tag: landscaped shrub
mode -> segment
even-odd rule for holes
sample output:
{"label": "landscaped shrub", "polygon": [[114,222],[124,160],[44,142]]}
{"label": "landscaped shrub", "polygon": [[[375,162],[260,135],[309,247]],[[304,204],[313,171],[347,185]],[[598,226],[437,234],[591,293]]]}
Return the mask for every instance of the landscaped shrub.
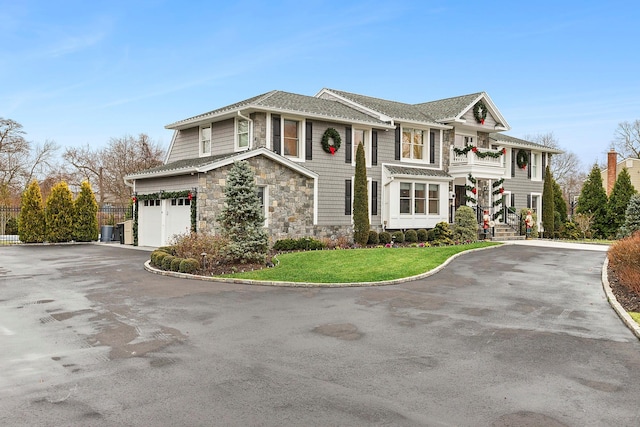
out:
{"label": "landscaped shrub", "polygon": [[453,244],[452,238],[453,234],[447,222],[440,222],[436,224],[434,230],[434,245],[449,245]]}
{"label": "landscaped shrub", "polygon": [[453,240],[464,243],[467,242],[472,242],[477,240],[477,233],[478,227],[476,215],[472,208],[468,206],[460,206],[455,213],[455,218],[453,228]]}
{"label": "landscaped shrub", "polygon": [[166,255],[162,260],[162,269],[167,271],[171,271],[171,265],[174,258],[175,260],[175,256],[170,255]]}
{"label": "landscaped shrub", "polygon": [[417,233],[418,242],[426,242],[428,239],[428,233],[426,229],[419,229],[418,228]]}
{"label": "landscaped shrub", "polygon": [[191,258],[200,260],[205,256],[209,261],[222,259],[222,252],[229,240],[219,235],[213,235],[209,233],[193,232],[183,234],[175,235],[172,240],[173,245],[169,247],[165,247],[159,248],[170,254],[184,259]]}
{"label": "landscaped shrub", "polygon": [[429,242],[433,242],[435,239],[435,230],[433,229],[429,229],[427,232],[427,241]]}
{"label": "landscaped shrub", "polygon": [[73,218],[74,206],[72,194],[66,182],[60,182],[54,185],[46,202],[45,215],[45,220],[47,225],[46,232],[46,239],[50,242],[54,243],[61,242],[67,242],[73,240]]}
{"label": "landscaped shrub", "polygon": [[388,231],[384,231],[380,233],[379,234],[379,243],[383,244],[387,244],[391,243],[392,238],[391,233],[387,232]]}
{"label": "landscaped shrub", "polygon": [[74,201],[73,232],[73,237],[76,242],[88,242],[98,240],[98,222],[97,218],[98,206],[94,194],[88,181],[84,181],[81,185],[81,191]]}
{"label": "landscaped shrub", "polygon": [[367,244],[371,245],[375,245],[379,244],[379,237],[378,232],[374,231],[376,230],[371,230],[369,233],[368,241]]}
{"label": "landscaped shrub", "polygon": [[6,223],[5,228],[5,234],[10,235],[14,235],[18,234],[18,222],[16,218],[9,218]]}
{"label": "landscaped shrub", "polygon": [[187,259],[183,259],[180,264],[179,268],[179,272],[183,273],[192,274],[196,273],[200,268],[200,264],[198,260],[193,258],[189,258]]}
{"label": "landscaped shrub", "polygon": [[576,240],[582,238],[583,234],[579,227],[576,223],[571,221],[564,223],[560,230],[560,238],[565,239]]}
{"label": "landscaped shrub", "polygon": [[158,250],[153,251],[150,256],[151,262],[154,266],[161,267],[162,265],[162,261],[165,256],[170,255],[166,252],[158,249]]}
{"label": "landscaped shrub", "polygon": [[170,270],[174,272],[178,272],[181,262],[184,261],[184,258],[176,257],[174,257],[171,262],[170,269]]}
{"label": "landscaped shrub", "polygon": [[613,243],[608,252],[608,258],[610,267],[615,271],[621,284],[633,292],[640,294],[640,231],[637,231],[630,236]]}
{"label": "landscaped shrub", "polygon": [[323,249],[327,246],[321,241],[317,240],[313,238],[306,238],[292,239],[289,238],[285,239],[281,239],[275,242],[272,248],[277,251],[283,251],[306,250],[318,250]]}
{"label": "landscaped shrub", "polygon": [[398,243],[404,243],[405,239],[405,236],[403,232],[401,231],[395,231],[394,233],[393,231],[392,238],[393,242]]}
{"label": "landscaped shrub", "polygon": [[640,194],[635,194],[630,197],[629,202],[626,209],[624,223],[620,229],[618,233],[619,238],[628,236],[632,234],[636,231],[640,230]]}
{"label": "landscaped shrub", "polygon": [[405,241],[409,243],[414,243],[418,241],[417,233],[416,230],[407,230],[405,233],[404,238],[405,236]]}

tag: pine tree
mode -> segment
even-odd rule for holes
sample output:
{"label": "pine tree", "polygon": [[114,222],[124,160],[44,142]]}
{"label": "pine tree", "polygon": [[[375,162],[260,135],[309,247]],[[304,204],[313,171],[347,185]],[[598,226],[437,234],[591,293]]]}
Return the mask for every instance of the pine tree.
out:
{"label": "pine tree", "polygon": [[225,251],[228,261],[235,263],[264,263],[268,248],[268,237],[264,227],[264,216],[257,193],[254,174],[246,161],[235,162],[228,174],[225,189],[225,206],[218,218],[223,236],[229,238],[229,243]]}
{"label": "pine tree", "polygon": [[98,238],[98,225],[97,216],[98,206],[89,181],[84,181],[81,185],[81,191],[74,202],[74,217],[73,221],[74,229],[74,240],[81,242],[96,241]]}
{"label": "pine tree", "polygon": [[476,241],[478,237],[478,225],[476,215],[471,207],[462,205],[456,210],[453,228],[453,239],[459,242],[463,243]]}
{"label": "pine tree", "polygon": [[625,221],[623,226],[619,229],[618,237],[621,238],[629,236],[635,232],[640,231],[640,194],[637,193],[631,196],[626,210],[625,217]]}
{"label": "pine tree", "polygon": [[47,240],[52,243],[63,242],[67,242],[73,240],[73,225],[74,207],[72,195],[66,182],[60,182],[54,185],[48,198],[46,203],[45,216],[47,227]]}
{"label": "pine tree", "polygon": [[556,218],[559,218],[561,224],[555,224],[556,228],[567,221],[567,205],[565,200],[563,196],[562,189],[558,183],[554,178],[553,182],[554,192],[554,210],[556,214]]}
{"label": "pine tree", "polygon": [[594,237],[604,237],[607,230],[607,196],[602,181],[600,168],[596,164],[593,167],[587,179],[584,184],[578,199],[578,204],[576,209],[576,213],[593,214],[593,220],[591,227]]}
{"label": "pine tree", "polygon": [[554,190],[554,181],[548,164],[546,167],[542,199],[542,217],[543,233],[545,238],[553,238],[554,236],[555,203]]}
{"label": "pine tree", "polygon": [[620,228],[625,222],[626,210],[632,195],[636,193],[636,191],[631,182],[630,175],[625,167],[619,174],[615,182],[611,193],[609,197],[609,202],[607,206],[608,220],[608,235],[615,236]]}
{"label": "pine tree", "polygon": [[355,179],[354,184],[353,209],[354,237],[355,242],[363,246],[367,244],[370,228],[370,224],[368,212],[368,200],[367,181],[365,157],[363,144],[359,144],[356,153]]}
{"label": "pine tree", "polygon": [[46,232],[45,213],[41,191],[38,182],[35,180],[30,183],[28,187],[22,195],[21,202],[21,208],[18,219],[18,232],[20,240],[24,243],[34,243],[44,241]]}

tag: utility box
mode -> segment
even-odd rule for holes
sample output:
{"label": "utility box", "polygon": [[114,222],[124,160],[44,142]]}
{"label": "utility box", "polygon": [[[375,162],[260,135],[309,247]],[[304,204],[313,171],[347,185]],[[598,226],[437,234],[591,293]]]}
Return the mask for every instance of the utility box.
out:
{"label": "utility box", "polygon": [[133,245],[133,220],[128,220],[124,221],[124,244],[129,245]]}

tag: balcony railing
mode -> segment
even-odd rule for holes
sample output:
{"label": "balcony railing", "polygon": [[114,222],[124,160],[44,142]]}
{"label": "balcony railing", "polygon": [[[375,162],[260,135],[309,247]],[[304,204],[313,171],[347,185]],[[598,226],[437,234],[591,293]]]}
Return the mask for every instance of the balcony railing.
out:
{"label": "balcony railing", "polygon": [[[499,155],[497,154],[502,152],[499,150],[495,150],[480,148],[476,148],[477,153],[471,150],[463,154],[455,153],[453,145],[450,148],[450,166],[480,166],[500,168],[505,168],[505,155]],[[493,154],[483,156],[484,153]],[[492,156],[492,155],[497,155],[496,157]]]}

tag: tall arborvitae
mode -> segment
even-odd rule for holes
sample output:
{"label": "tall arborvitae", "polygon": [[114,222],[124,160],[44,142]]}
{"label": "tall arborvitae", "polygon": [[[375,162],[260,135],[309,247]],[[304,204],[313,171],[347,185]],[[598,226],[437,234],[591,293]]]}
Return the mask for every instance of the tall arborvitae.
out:
{"label": "tall arborvitae", "polygon": [[597,164],[595,164],[583,186],[578,199],[578,204],[576,209],[576,213],[593,214],[593,220],[591,228],[594,237],[604,237],[608,228],[607,219],[607,205],[608,199],[602,182],[601,171]]}
{"label": "tall arborvitae", "polygon": [[554,189],[554,204],[555,218],[560,220],[560,224],[554,224],[556,229],[567,221],[567,205],[565,200],[563,196],[562,189],[554,178],[553,185]]}
{"label": "tall arborvitae", "polygon": [[225,206],[218,218],[221,228],[221,233],[229,239],[229,243],[225,251],[228,261],[236,263],[261,263],[265,261],[268,248],[268,236],[264,228],[265,219],[257,193],[254,174],[246,161],[240,161],[234,163],[227,177],[225,189]]}
{"label": "tall arborvitae", "polygon": [[367,180],[365,156],[363,144],[359,144],[356,153],[356,159],[353,204],[353,206],[354,241],[363,246],[367,244],[370,228],[370,223],[368,211],[368,201]]}
{"label": "tall arborvitae", "polygon": [[553,238],[554,236],[555,199],[554,194],[554,182],[548,163],[546,167],[542,199],[542,217],[543,233],[545,238]]}
{"label": "tall arborvitae", "polygon": [[47,229],[46,237],[48,241],[53,243],[60,242],[67,242],[73,240],[73,225],[74,207],[72,195],[66,182],[58,182],[52,189],[46,203],[45,214]]}
{"label": "tall arborvitae", "polygon": [[626,212],[631,196],[636,193],[636,189],[632,186],[630,175],[625,167],[619,174],[615,182],[609,198],[609,202],[607,206],[608,210],[608,236],[615,236],[618,232],[619,228],[624,224]]}
{"label": "tall arborvitae", "polygon": [[45,213],[41,191],[38,182],[35,180],[30,183],[28,187],[22,195],[21,202],[21,208],[18,219],[18,232],[20,241],[24,243],[30,243],[43,242],[45,238],[46,228],[45,217]]}
{"label": "tall arborvitae", "polygon": [[84,242],[94,241],[98,239],[98,225],[97,216],[98,206],[89,181],[84,181],[81,185],[81,190],[74,202],[73,236],[75,241]]}

